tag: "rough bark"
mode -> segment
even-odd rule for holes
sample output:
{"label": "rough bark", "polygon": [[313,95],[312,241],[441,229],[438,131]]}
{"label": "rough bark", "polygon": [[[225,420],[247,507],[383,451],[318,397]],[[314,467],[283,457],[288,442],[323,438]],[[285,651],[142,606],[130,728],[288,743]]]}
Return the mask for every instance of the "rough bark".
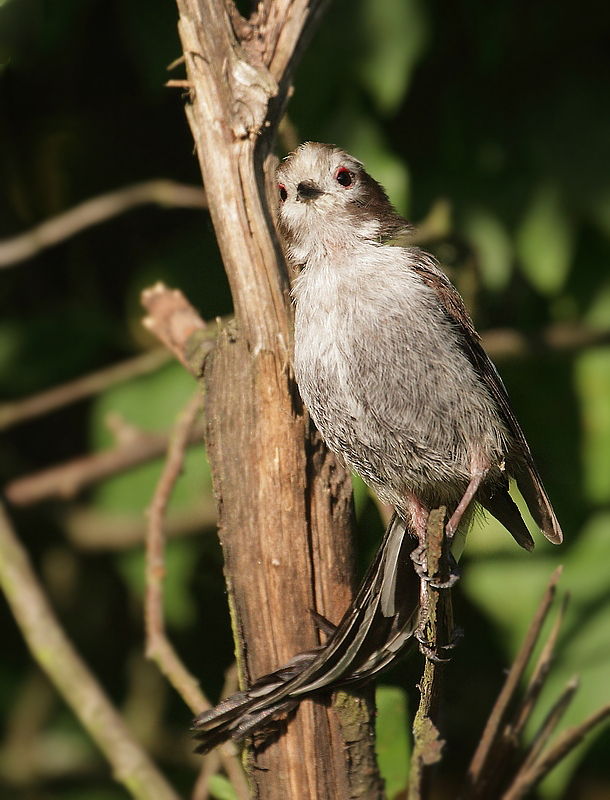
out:
{"label": "rough bark", "polygon": [[[351,597],[352,553],[351,535],[352,507],[350,478],[309,428],[292,375],[290,361],[292,325],[288,276],[278,247],[267,197],[271,195],[273,160],[268,153],[279,115],[285,104],[292,67],[324,3],[286,0],[262,2],[250,21],[242,18],[231,3],[218,0],[178,0],[181,35],[191,93],[187,114],[195,140],[211,214],[232,291],[236,318],[235,330],[223,332],[205,367],[207,446],[219,508],[226,577],[242,681],[247,681],[278,667],[300,651],[316,645],[320,641],[309,610],[314,609],[332,621],[339,620]],[[279,737],[263,750],[252,750],[250,770],[255,797],[290,799],[382,797],[374,756],[372,703],[356,696],[338,713],[318,702],[305,701]]]}

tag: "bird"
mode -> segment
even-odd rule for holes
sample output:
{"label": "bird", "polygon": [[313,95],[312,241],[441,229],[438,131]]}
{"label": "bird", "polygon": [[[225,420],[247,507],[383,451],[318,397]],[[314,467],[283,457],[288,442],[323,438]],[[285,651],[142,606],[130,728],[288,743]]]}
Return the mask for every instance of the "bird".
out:
{"label": "bird", "polygon": [[193,724],[198,752],[206,752],[229,737],[236,740],[272,729],[274,721],[290,714],[303,699],[371,680],[404,655],[417,633],[422,613],[420,552],[425,542],[430,511],[444,506],[448,517],[445,532],[451,541],[462,541],[479,507],[497,519],[524,549],[533,550],[534,541],[508,489],[513,478],[538,528],[551,543],[560,544],[564,536],[499,374],[485,351],[464,302],[434,257],[413,243],[414,227],[395,210],[382,186],[365,169],[360,161],[334,145],[307,141],[288,156],[277,169],[278,227],[285,258],[294,276],[294,375],[305,407],[329,449],[394,510],[382,542],[350,606],[336,628],[320,623],[330,635],[324,645],[298,655],[288,663],[199,716]]}

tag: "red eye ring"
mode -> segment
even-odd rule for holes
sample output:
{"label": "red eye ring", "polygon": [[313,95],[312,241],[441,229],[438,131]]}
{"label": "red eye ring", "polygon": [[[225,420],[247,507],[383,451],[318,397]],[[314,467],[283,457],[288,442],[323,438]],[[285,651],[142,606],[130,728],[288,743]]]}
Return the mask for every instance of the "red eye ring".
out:
{"label": "red eye ring", "polygon": [[349,169],[345,167],[339,167],[335,175],[335,179],[342,187],[347,188],[351,188],[354,182],[353,180],[353,176]]}
{"label": "red eye ring", "polygon": [[286,189],[284,185],[279,183],[278,188],[281,202],[284,203],[287,198],[288,194]]}

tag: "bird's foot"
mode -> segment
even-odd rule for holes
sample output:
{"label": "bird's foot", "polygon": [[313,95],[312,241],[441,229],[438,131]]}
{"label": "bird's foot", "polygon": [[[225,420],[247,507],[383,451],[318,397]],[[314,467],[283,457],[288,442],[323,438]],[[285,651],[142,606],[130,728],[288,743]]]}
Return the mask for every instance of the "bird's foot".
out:
{"label": "bird's foot", "polygon": [[426,581],[432,588],[439,589],[448,589],[454,586],[460,578],[460,571],[454,557],[449,552],[449,575],[444,579],[440,581],[439,576],[430,576],[428,572],[426,545],[422,544],[412,551],[411,556],[416,572],[421,580]]}
{"label": "bird's foot", "polygon": [[454,627],[452,640],[446,644],[440,645],[436,642],[434,647],[433,647],[426,633],[425,626],[416,630],[414,635],[418,643],[420,651],[424,656],[435,663],[445,663],[450,661],[451,655],[450,653],[444,656],[439,652],[451,651],[457,646],[463,637],[463,629]]}

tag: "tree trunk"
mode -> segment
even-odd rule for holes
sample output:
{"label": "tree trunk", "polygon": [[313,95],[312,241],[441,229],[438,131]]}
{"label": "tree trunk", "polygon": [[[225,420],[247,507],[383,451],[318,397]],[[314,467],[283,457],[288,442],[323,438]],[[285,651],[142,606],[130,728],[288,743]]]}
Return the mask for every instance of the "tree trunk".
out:
{"label": "tree trunk", "polygon": [[[241,680],[247,682],[282,665],[297,653],[320,643],[310,612],[311,608],[337,623],[351,598],[353,569],[351,480],[324,446],[304,415],[291,369],[292,320],[288,276],[277,242],[266,197],[274,196],[273,161],[268,152],[286,96],[295,57],[323,4],[304,0],[263,1],[249,22],[242,18],[229,0],[179,0],[181,38],[192,92],[187,114],[195,140],[211,214],[232,291],[236,318],[235,330],[223,332],[206,364],[207,447],[220,514],[220,534]],[[284,800],[381,798],[383,793],[375,761],[373,731],[374,708],[369,695],[343,695],[334,708],[306,700],[280,736],[265,749],[251,751],[251,777],[256,798]]]}

